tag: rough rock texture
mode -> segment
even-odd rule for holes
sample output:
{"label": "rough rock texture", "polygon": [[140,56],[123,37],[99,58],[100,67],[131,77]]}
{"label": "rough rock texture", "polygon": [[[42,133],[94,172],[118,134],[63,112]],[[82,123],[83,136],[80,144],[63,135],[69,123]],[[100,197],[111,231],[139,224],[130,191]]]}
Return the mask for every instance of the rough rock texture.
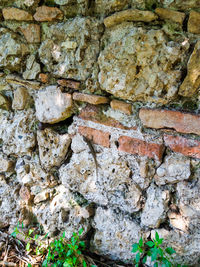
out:
{"label": "rough rock texture", "polygon": [[72,115],[72,99],[71,94],[63,93],[61,91],[57,86],[49,86],[44,89],[39,91],[36,98],[35,102],[36,110],[36,116],[38,120],[44,123],[55,123],[64,120]]}
{"label": "rough rock texture", "polygon": [[71,142],[71,139],[68,134],[61,135],[57,134],[53,131],[50,129],[46,128],[45,130],[41,131],[37,131],[37,139],[39,147],[39,154],[41,163],[45,169],[49,169],[55,166],[60,166],[61,164],[64,160]]}
{"label": "rough rock texture", "polygon": [[131,23],[126,23],[109,31],[107,30],[104,36],[105,49],[101,52],[98,60],[100,69],[99,77],[99,81],[102,89],[112,94],[117,97],[134,101],[137,100],[141,100],[165,103],[172,99],[176,94],[178,89],[178,85],[181,75],[181,62],[184,57],[184,53],[185,49],[183,45],[169,41],[162,30],[145,30],[141,28],[134,28]]}
{"label": "rough rock texture", "polygon": [[71,238],[73,232],[78,232],[82,227],[84,236],[91,228],[90,223],[90,217],[92,214],[92,207],[89,206],[83,207],[80,206],[73,197],[73,195],[62,185],[56,188],[56,192],[53,197],[49,204],[47,205],[40,203],[35,208],[33,211],[36,216],[37,216],[38,220],[43,226],[46,232],[50,232],[55,235],[58,230],[62,232],[61,233],[67,229],[66,234],[66,238]]}
{"label": "rough rock texture", "polygon": [[123,258],[125,260],[130,262],[133,256],[131,252],[131,244],[135,243],[139,241],[141,229],[140,228],[136,221],[132,220],[128,217],[123,216],[119,213],[115,213],[112,209],[104,209],[99,206],[96,211],[93,223],[93,227],[94,227],[96,231],[94,237],[92,241],[92,246],[94,251],[104,255],[108,256],[113,259],[119,259]]}
{"label": "rough rock texture", "polygon": [[96,0],[95,3],[94,12],[98,14],[106,14],[106,15],[114,12],[122,10],[127,8],[128,6],[129,1],[127,0],[112,0],[108,2],[107,0]]}
{"label": "rough rock texture", "polygon": [[[140,205],[141,191],[139,187],[129,178],[131,171],[128,167],[126,161],[119,158],[114,159],[109,152],[100,153],[96,154],[97,158],[98,166],[97,172],[96,169],[94,159],[93,160],[92,155],[88,154],[88,148],[86,143],[83,151],[77,154],[73,154],[70,163],[66,165],[63,165],[60,169],[60,177],[64,185],[74,191],[78,191],[88,200],[97,203],[101,205],[108,205],[119,208],[131,213],[140,209]],[[72,147],[73,150],[73,144]]]}
{"label": "rough rock texture", "polygon": [[180,182],[184,180],[188,180],[189,179],[191,174],[190,167],[190,160],[185,158],[178,155],[171,155],[167,157],[165,157],[165,162],[157,169],[155,178],[156,180],[156,184],[159,185],[163,185],[167,183],[176,183]]}
{"label": "rough rock texture", "polygon": [[165,190],[162,191],[160,188],[152,184],[148,189],[147,192],[147,199],[141,217],[141,221],[142,225],[144,225],[150,227],[150,228],[159,227],[160,223],[161,223],[165,220],[167,207],[169,200],[169,191]]}
{"label": "rough rock texture", "polygon": [[95,19],[89,18],[78,18],[68,20],[66,23],[59,23],[48,28],[46,32],[46,39],[42,43],[39,50],[40,59],[42,63],[46,65],[48,71],[53,72],[53,74],[59,77],[67,78],[71,78],[79,80],[86,80],[92,73],[97,67],[96,62],[99,51],[99,30],[98,23]]}
{"label": "rough rock texture", "polygon": [[191,95],[195,93],[199,87],[200,85],[200,80],[199,61],[198,59],[200,55],[200,41],[198,41],[195,46],[193,53],[192,53],[187,65],[187,75],[180,87],[179,92],[179,94],[186,97]]}
{"label": "rough rock texture", "polygon": [[12,32],[5,28],[0,28],[0,68],[5,68],[14,71],[20,71],[23,64],[23,56],[28,52],[28,48],[21,42],[20,38],[21,37],[13,32]]}
{"label": "rough rock texture", "polygon": [[25,108],[28,103],[29,95],[27,89],[24,87],[18,87],[14,93],[14,96],[12,104],[12,108],[16,110],[21,110]]}
{"label": "rough rock texture", "polygon": [[9,117],[8,112],[7,114],[1,111],[0,116],[0,137],[3,141],[3,145],[2,148],[4,153],[8,155],[16,154],[17,155],[30,154],[30,153],[33,149],[35,146],[35,135],[33,131],[33,129],[35,121],[35,116],[32,110],[30,109],[26,112],[22,111],[18,111],[14,116]]}
{"label": "rough rock texture", "polygon": [[2,11],[4,19],[7,20],[14,20],[25,21],[29,21],[33,20],[33,19],[32,15],[27,12],[26,11],[15,8],[4,8]]}

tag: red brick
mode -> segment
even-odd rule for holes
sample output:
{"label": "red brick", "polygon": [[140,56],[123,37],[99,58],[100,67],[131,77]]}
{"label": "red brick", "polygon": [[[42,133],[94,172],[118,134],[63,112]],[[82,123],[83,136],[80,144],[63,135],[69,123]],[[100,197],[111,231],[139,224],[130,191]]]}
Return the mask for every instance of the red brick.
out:
{"label": "red brick", "polygon": [[110,148],[110,134],[109,132],[105,132],[95,129],[88,127],[83,126],[79,126],[78,131],[79,133],[87,138],[92,141],[92,143],[100,145],[106,147]]}
{"label": "red brick", "polygon": [[178,132],[185,133],[192,133],[200,135],[200,116],[188,113],[184,113],[179,111],[161,110],[155,109],[154,110],[148,109],[141,109],[139,113],[139,116],[144,126],[151,128],[159,129],[166,128],[174,129]]}
{"label": "red brick", "polygon": [[89,120],[93,122],[102,124],[103,125],[118,128],[126,130],[131,130],[129,129],[135,130],[138,128],[134,127],[127,127],[122,124],[118,121],[112,118],[108,117],[104,114],[103,113],[101,108],[97,106],[92,105],[88,105],[83,109],[79,115],[79,119],[80,118],[84,120]]}
{"label": "red brick", "polygon": [[183,154],[183,155],[191,157],[200,159],[200,142],[196,140],[190,139],[185,138],[180,136],[164,135],[164,139],[166,146],[169,146],[171,150]]}
{"label": "red brick", "polygon": [[119,147],[118,150],[124,152],[130,153],[131,154],[135,154],[141,156],[146,156],[153,159],[161,161],[163,153],[165,148],[164,145],[160,144],[152,143],[148,143],[144,141],[139,139],[133,138],[126,136],[120,136],[119,140],[118,138],[119,143]]}
{"label": "red brick", "polygon": [[77,90],[80,88],[80,83],[81,82],[68,79],[67,80],[63,79],[60,79],[62,80],[58,80],[57,83],[61,86],[66,87]]}

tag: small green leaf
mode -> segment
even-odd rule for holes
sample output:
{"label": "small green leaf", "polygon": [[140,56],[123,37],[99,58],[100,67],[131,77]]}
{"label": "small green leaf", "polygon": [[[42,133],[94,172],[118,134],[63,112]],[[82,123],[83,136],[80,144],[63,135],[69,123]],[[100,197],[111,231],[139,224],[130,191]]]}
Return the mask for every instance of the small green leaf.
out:
{"label": "small green leaf", "polygon": [[85,246],[85,242],[84,241],[80,241],[79,243],[79,247],[80,246],[84,248]]}
{"label": "small green leaf", "polygon": [[26,246],[26,251],[29,252],[30,250],[30,243],[28,242]]}
{"label": "small green leaf", "polygon": [[136,264],[135,267],[139,267],[139,264]]}
{"label": "small green leaf", "polygon": [[147,258],[147,256],[145,256],[142,261],[142,263],[144,263],[145,265]]}
{"label": "small green leaf", "polygon": [[159,238],[158,245],[161,245],[163,242],[163,238],[161,238],[160,240]]}
{"label": "small green leaf", "polygon": [[132,245],[132,252],[134,253],[138,251],[139,244],[137,243],[136,243]]}
{"label": "small green leaf", "polygon": [[77,259],[74,255],[73,257],[73,264],[75,265],[77,261]]}
{"label": "small green leaf", "polygon": [[[83,267],[87,267],[87,265],[84,259],[82,263],[83,265]],[[90,267],[95,266],[95,267],[97,266],[93,265]]]}
{"label": "small green leaf", "polygon": [[158,263],[156,263],[158,262],[154,263],[154,267],[158,267]]}
{"label": "small green leaf", "polygon": [[154,246],[154,242],[153,241],[150,241],[146,242],[146,245],[150,247],[153,247]]}
{"label": "small green leaf", "polygon": [[66,234],[64,230],[62,237],[65,238],[65,234]]}
{"label": "small green leaf", "polygon": [[142,247],[143,245],[143,239],[141,237],[139,241],[139,246]]}
{"label": "small green leaf", "polygon": [[83,228],[81,228],[78,233],[80,235],[82,235],[83,231],[84,231]]}
{"label": "small green leaf", "polygon": [[139,263],[140,261],[140,253],[137,253],[135,259],[136,263]]}
{"label": "small green leaf", "polygon": [[32,267],[33,266],[29,263],[28,262],[28,267]]}
{"label": "small green leaf", "polygon": [[159,235],[156,231],[155,235],[156,241],[159,241]]}
{"label": "small green leaf", "polygon": [[169,255],[173,255],[172,254],[176,253],[176,252],[173,248],[169,247],[168,246],[165,250]]}
{"label": "small green leaf", "polygon": [[70,257],[68,256],[72,255],[73,251],[72,250],[68,250],[67,255],[65,256]]}
{"label": "small green leaf", "polygon": [[33,232],[34,230],[33,229],[29,229],[28,233],[29,237]]}
{"label": "small green leaf", "polygon": [[23,221],[21,225],[21,226],[23,230],[24,226]]}

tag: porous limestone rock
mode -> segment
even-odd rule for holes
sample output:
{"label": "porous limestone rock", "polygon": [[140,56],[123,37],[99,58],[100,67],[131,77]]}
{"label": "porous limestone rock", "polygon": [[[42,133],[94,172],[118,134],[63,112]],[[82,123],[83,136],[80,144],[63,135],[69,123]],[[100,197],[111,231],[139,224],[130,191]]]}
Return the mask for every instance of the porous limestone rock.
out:
{"label": "porous limestone rock", "polygon": [[17,155],[23,155],[28,154],[32,151],[35,146],[35,135],[33,129],[36,120],[35,117],[33,110],[29,109],[26,111],[17,111],[13,117],[13,114],[9,114],[1,111],[0,114],[0,137],[3,141],[3,146],[2,144],[3,151],[5,154],[10,155],[14,154]]}
{"label": "porous limestone rock", "polygon": [[73,112],[72,99],[72,98],[71,94],[63,93],[62,92],[57,86],[48,86],[42,90],[38,91],[35,101],[36,112],[36,116],[40,122],[53,124],[54,123],[64,120],[71,116]]}
{"label": "porous limestone rock", "polygon": [[63,161],[64,160],[71,142],[71,139],[68,134],[66,134],[60,135],[55,132],[49,128],[47,128],[42,131],[37,131],[37,138],[39,149],[39,154],[41,163],[45,169],[49,169],[56,166],[60,166]]}
{"label": "porous limestone rock", "polygon": [[11,102],[9,98],[7,97],[2,93],[0,93],[0,109],[9,110],[11,106]]}
{"label": "porous limestone rock", "polygon": [[13,32],[12,32],[5,28],[0,28],[0,68],[3,68],[8,69],[12,71],[16,71],[18,72],[20,71],[23,64],[23,59],[24,55],[28,53],[28,48],[23,43],[20,38],[21,37]]}
{"label": "porous limestone rock", "polygon": [[16,163],[15,169],[17,176],[17,180],[20,184],[24,185],[31,186],[31,191],[32,195],[36,195],[40,193],[45,189],[47,188],[51,188],[57,185],[57,183],[56,178],[52,175],[54,174],[46,172],[40,165],[40,163],[39,156],[36,154],[32,154],[32,157],[28,156],[19,157]]}
{"label": "porous limestone rock", "polygon": [[99,40],[100,36],[99,31],[99,23],[96,19],[92,18],[84,18],[78,17],[73,19],[70,19],[66,22],[60,23],[53,25],[48,28],[44,28],[45,32],[45,39],[42,43],[39,50],[39,54],[41,62],[45,65],[48,71],[53,73],[56,77],[71,78],[77,80],[86,80],[94,72],[97,67],[97,56],[99,52]]}
{"label": "porous limestone rock", "polygon": [[163,185],[167,183],[173,183],[171,184],[177,183],[184,180],[188,180],[189,179],[191,174],[190,167],[190,160],[185,157],[179,155],[173,154],[175,155],[172,155],[165,157],[164,163],[157,169],[155,179],[157,185]]}
{"label": "porous limestone rock", "polygon": [[116,26],[109,30],[107,29],[104,35],[103,40],[104,50],[100,52],[100,55],[98,59],[100,69],[99,78],[99,82],[102,89],[112,94],[116,97],[133,101],[137,100],[161,103],[166,103],[176,95],[181,76],[181,65],[183,61],[188,44],[176,43],[168,40],[166,36],[162,30],[149,30],[134,27],[131,23],[127,22]]}
{"label": "porous limestone rock", "polygon": [[[63,184],[71,190],[75,192],[78,191],[89,201],[102,205],[107,205],[118,208],[130,213],[137,211],[141,208],[141,195],[142,195],[140,187],[130,178],[131,170],[127,165],[127,161],[113,156],[112,152],[104,151],[96,154],[98,165],[97,171],[92,154],[89,154],[90,150],[85,142],[85,149],[81,152],[73,154],[69,164],[63,165],[60,169],[60,178]],[[84,142],[80,140],[80,147],[82,147],[81,142]],[[71,148],[74,149],[74,143]]]}
{"label": "porous limestone rock", "polygon": [[190,97],[191,96],[196,92],[200,85],[200,72],[199,68],[200,64],[199,62],[200,52],[200,41],[198,41],[195,46],[193,53],[191,55],[189,60],[187,64],[187,75],[184,80],[180,87],[179,92],[179,94],[186,97]]}
{"label": "porous limestone rock", "polygon": [[36,79],[37,75],[41,72],[40,64],[36,62],[35,56],[34,55],[30,55],[27,59],[26,64],[26,69],[23,73],[23,78],[26,80],[32,80]]}
{"label": "porous limestone rock", "polygon": [[45,232],[50,232],[51,235],[57,235],[59,230],[62,234],[65,230],[66,232],[65,236],[68,240],[72,236],[73,232],[78,232],[82,227],[84,236],[91,228],[90,223],[90,218],[93,213],[91,205],[89,205],[82,207],[74,200],[73,196],[68,189],[67,189],[62,185],[58,186],[60,187],[55,188],[55,193],[52,200],[48,203],[40,203],[32,209],[38,221],[44,228]]}
{"label": "porous limestone rock", "polygon": [[14,95],[14,96],[12,104],[12,108],[16,110],[21,110],[25,108],[28,102],[29,96],[27,89],[24,87],[19,87],[15,90]]}
{"label": "porous limestone rock", "polygon": [[[188,9],[193,9],[193,8],[197,9],[200,8],[200,4],[199,0],[189,0],[185,1],[179,0],[159,0],[159,3],[163,5],[165,7],[170,7],[170,8],[179,10],[188,11]],[[148,0],[150,1],[152,0]],[[156,0],[155,2],[157,2]]]}
{"label": "porous limestone rock", "polygon": [[3,172],[7,172],[11,171],[14,167],[14,161],[10,159],[5,155],[2,153],[0,153],[0,173]]}
{"label": "porous limestone rock", "polygon": [[110,209],[103,209],[102,207],[98,207],[95,214],[93,224],[95,231],[94,237],[91,241],[92,250],[99,254],[107,256],[114,260],[120,260],[128,262],[132,262],[133,256],[132,251],[131,253],[132,244],[138,242],[141,235],[141,229],[139,225],[138,225],[136,221],[132,220],[127,216],[122,215],[121,213],[117,213]]}
{"label": "porous limestone rock", "polygon": [[125,9],[128,7],[129,1],[130,0],[113,0],[109,1],[105,0],[95,0],[94,8],[94,12],[98,14],[108,15],[108,14]]}
{"label": "porous limestone rock", "polygon": [[147,198],[143,211],[141,215],[141,221],[142,225],[149,226],[147,227],[154,228],[159,227],[160,223],[161,223],[165,220],[166,216],[166,212],[168,209],[169,195],[169,191],[167,190],[162,190],[158,187],[153,184],[148,188],[147,193]]}

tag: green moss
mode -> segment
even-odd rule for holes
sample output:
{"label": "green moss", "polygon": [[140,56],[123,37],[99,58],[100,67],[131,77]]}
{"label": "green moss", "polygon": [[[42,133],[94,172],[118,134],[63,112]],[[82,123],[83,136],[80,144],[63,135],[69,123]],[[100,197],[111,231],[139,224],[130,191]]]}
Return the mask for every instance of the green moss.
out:
{"label": "green moss", "polygon": [[155,10],[158,6],[159,8],[159,4],[157,0],[146,0],[145,3],[145,8],[148,10]]}

